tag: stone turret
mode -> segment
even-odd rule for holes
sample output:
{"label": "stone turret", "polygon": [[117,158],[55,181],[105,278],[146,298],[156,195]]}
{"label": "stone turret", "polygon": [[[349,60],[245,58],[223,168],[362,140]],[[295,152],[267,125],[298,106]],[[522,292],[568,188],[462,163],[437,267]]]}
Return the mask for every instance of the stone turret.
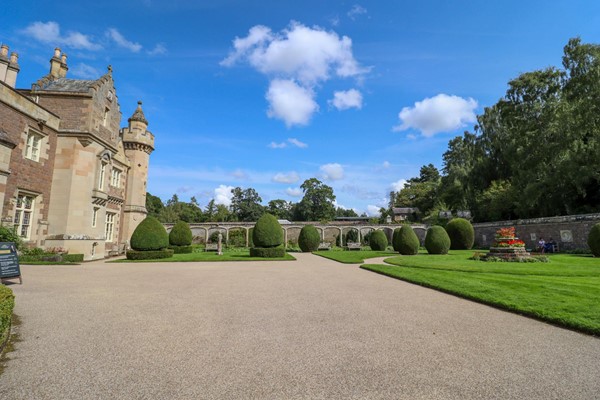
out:
{"label": "stone turret", "polygon": [[122,129],[121,134],[126,157],[130,160],[131,166],[127,178],[126,203],[124,207],[123,238],[128,241],[137,226],[145,217],[147,213],[145,206],[146,198],[149,158],[151,153],[154,149],[154,136],[151,132],[147,130],[148,124],[142,109],[142,102],[138,100],[138,105],[132,116],[128,120],[128,127]]}

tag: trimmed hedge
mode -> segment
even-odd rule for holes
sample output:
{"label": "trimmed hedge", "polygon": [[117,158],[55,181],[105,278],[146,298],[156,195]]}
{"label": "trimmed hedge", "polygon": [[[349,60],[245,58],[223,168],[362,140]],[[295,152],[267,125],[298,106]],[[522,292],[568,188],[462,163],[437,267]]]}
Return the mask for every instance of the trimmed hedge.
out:
{"label": "trimmed hedge", "polygon": [[429,228],[427,231],[425,239],[425,246],[429,254],[447,254],[450,247],[450,239],[446,231],[443,227],[435,225]]}
{"label": "trimmed hedge", "polygon": [[174,252],[172,249],[164,249],[163,250],[145,251],[128,250],[125,257],[130,260],[141,260],[160,259],[169,258],[173,256]]}
{"label": "trimmed hedge", "polygon": [[11,325],[12,313],[14,306],[14,296],[12,290],[5,286],[0,284],[0,354],[6,341],[8,338],[10,327]]}
{"label": "trimmed hedge", "polygon": [[393,249],[395,252],[399,252],[399,246],[400,242],[399,237],[401,229],[402,228],[395,228],[392,235],[392,243]]}
{"label": "trimmed hedge", "polygon": [[188,224],[184,221],[178,221],[173,227],[169,233],[169,244],[172,246],[191,246],[193,237],[192,232]]}
{"label": "trimmed hedge", "polygon": [[18,257],[20,262],[24,263],[31,262],[54,262],[58,263],[62,262],[69,263],[76,263],[84,261],[84,254],[62,254],[45,253],[41,254],[23,254]]}
{"label": "trimmed hedge", "polygon": [[410,225],[405,225],[401,227],[399,232],[397,236],[397,242],[398,252],[403,255],[414,255],[418,254],[420,243],[419,239],[414,231]]}
{"label": "trimmed hedge", "polygon": [[588,239],[587,243],[591,250],[592,254],[596,257],[600,257],[600,223],[596,223],[591,229],[588,235]]}
{"label": "trimmed hedge", "polygon": [[163,225],[154,217],[148,216],[139,224],[133,233],[131,238],[130,245],[133,250],[142,251],[160,250],[169,246],[169,237]]}
{"label": "trimmed hedge", "polygon": [[279,247],[259,248],[250,248],[250,257],[275,258],[283,258],[285,255],[285,248],[280,246]]}
{"label": "trimmed hedge", "polygon": [[467,220],[463,218],[454,218],[448,222],[445,228],[451,241],[451,245],[450,249],[455,250],[467,250],[472,248],[474,243],[474,229],[471,223]]}
{"label": "trimmed hedge", "polygon": [[280,246],[283,242],[284,237],[282,228],[275,216],[265,212],[259,219],[255,225],[253,231],[253,246],[260,248],[267,248]]}
{"label": "trimmed hedge", "polygon": [[298,239],[298,244],[300,248],[303,252],[310,252],[318,250],[321,240],[318,230],[312,225],[305,225],[301,230]]}
{"label": "trimmed hedge", "polygon": [[83,262],[84,260],[84,254],[66,254],[64,255],[63,256],[63,261],[68,262],[74,262],[72,263]]}
{"label": "trimmed hedge", "polygon": [[376,230],[371,232],[369,239],[369,244],[372,250],[379,251],[385,251],[388,245],[388,240],[386,234],[381,230]]}
{"label": "trimmed hedge", "polygon": [[174,254],[184,254],[191,253],[193,252],[193,248],[190,244],[190,246],[177,246],[172,245],[168,247],[170,248],[169,249],[173,250]]}

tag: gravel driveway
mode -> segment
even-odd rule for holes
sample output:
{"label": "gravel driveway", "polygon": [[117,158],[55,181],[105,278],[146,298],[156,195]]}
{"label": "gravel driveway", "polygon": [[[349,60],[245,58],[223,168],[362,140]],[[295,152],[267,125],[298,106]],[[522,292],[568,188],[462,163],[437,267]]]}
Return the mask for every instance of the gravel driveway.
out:
{"label": "gravel driveway", "polygon": [[346,265],[308,254],[297,254],[298,261],[278,262],[109,264],[100,261],[79,266],[23,266],[24,284],[11,286],[17,297],[15,311],[22,323],[15,329],[20,336],[0,378],[0,399],[394,399],[591,399],[600,397],[600,339],[567,330],[359,269],[357,265]]}

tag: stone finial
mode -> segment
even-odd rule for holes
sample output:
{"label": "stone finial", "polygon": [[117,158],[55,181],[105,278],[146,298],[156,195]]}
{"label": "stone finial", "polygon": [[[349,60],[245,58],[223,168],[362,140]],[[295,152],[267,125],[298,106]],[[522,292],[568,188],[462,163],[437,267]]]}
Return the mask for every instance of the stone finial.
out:
{"label": "stone finial", "polygon": [[1,48],[0,46],[0,57],[5,58],[9,57],[8,56],[9,46],[5,44],[2,44]]}
{"label": "stone finial", "polygon": [[57,47],[56,47],[54,51],[54,56],[52,57],[59,59],[60,59],[61,55],[61,49]]}
{"label": "stone finial", "polygon": [[18,63],[18,53],[14,52],[12,52],[10,57],[10,61],[12,65],[13,64],[17,65]]}
{"label": "stone finial", "polygon": [[108,65],[107,70],[109,74],[112,74],[113,70],[112,65]]}
{"label": "stone finial", "polygon": [[63,53],[61,57],[61,63],[66,64],[67,62],[67,54],[65,53]]}
{"label": "stone finial", "polygon": [[140,100],[136,109],[131,118],[128,119],[128,122],[136,121],[141,122],[147,125],[148,125],[148,121],[146,119],[142,109],[142,101]]}

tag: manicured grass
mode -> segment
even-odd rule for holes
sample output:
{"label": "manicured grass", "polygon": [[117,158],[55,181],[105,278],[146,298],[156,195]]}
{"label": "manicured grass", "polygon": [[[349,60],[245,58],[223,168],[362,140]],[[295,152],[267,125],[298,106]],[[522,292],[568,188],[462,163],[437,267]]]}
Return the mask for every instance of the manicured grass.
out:
{"label": "manicured grass", "polygon": [[175,254],[170,258],[151,260],[130,260],[124,259],[112,261],[111,262],[119,263],[144,262],[208,262],[231,261],[275,261],[296,260],[293,256],[287,253],[281,258],[273,258],[251,257],[249,254],[249,250],[240,251],[240,250],[227,250],[220,256],[215,252],[206,252],[202,251],[184,254]]}
{"label": "manicured grass", "polygon": [[378,265],[368,264],[360,267],[365,269],[421,285],[536,318],[583,332],[600,335],[600,259],[581,255],[549,255],[550,263],[527,263],[487,262],[468,260],[474,251],[451,251],[449,255],[443,256],[424,255],[395,257],[385,260],[395,265]]}
{"label": "manicured grass", "polygon": [[317,255],[337,261],[343,263],[347,263],[351,264],[358,263],[363,263],[366,259],[378,257],[393,256],[399,254],[390,250],[388,251],[360,250],[346,250],[342,251],[317,251],[312,253]]}

